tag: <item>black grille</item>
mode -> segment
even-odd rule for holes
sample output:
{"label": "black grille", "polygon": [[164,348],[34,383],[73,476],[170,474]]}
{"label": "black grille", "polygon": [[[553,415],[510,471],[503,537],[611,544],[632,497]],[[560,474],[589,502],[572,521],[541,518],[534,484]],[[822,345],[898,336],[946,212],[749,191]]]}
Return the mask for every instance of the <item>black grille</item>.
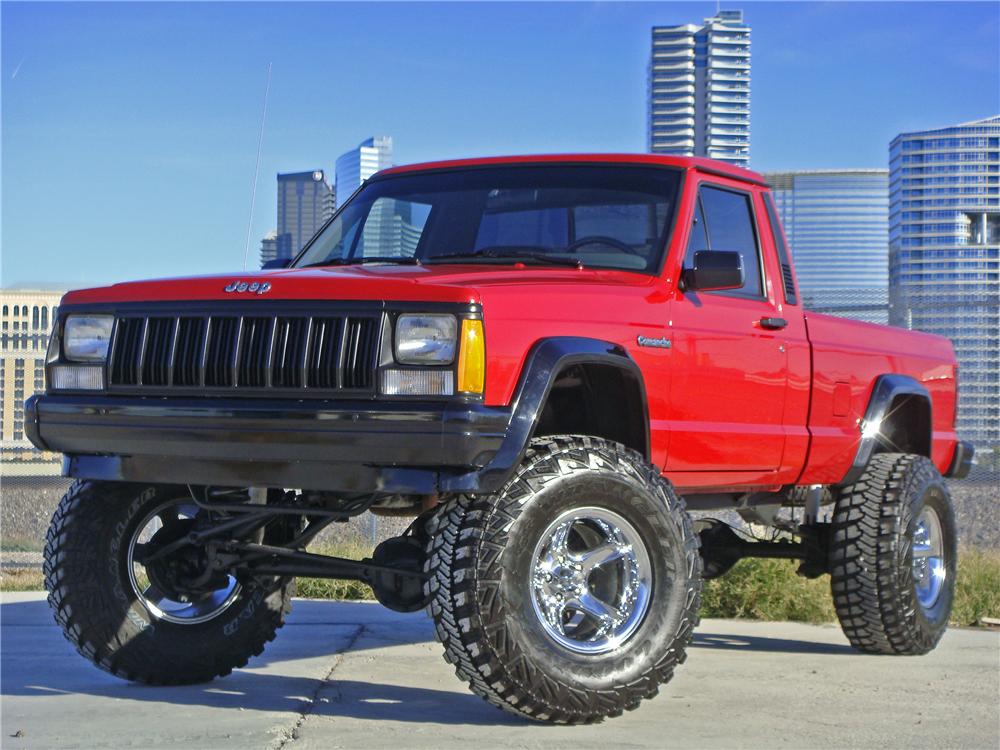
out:
{"label": "black grille", "polygon": [[177,323],[176,319],[167,317],[150,317],[146,324],[146,332],[145,355],[142,360],[142,380],[143,384],[164,386],[168,385],[170,377],[170,354],[174,338],[174,330]]}
{"label": "black grille", "polygon": [[277,390],[315,391],[319,395],[331,392],[370,392],[374,386],[380,319],[373,315],[308,316],[279,314],[264,316],[216,315],[196,316],[130,315],[117,318],[109,365],[110,386],[123,390],[170,391],[186,388],[217,392],[268,392]]}
{"label": "black grille", "polygon": [[141,358],[143,333],[146,322],[146,318],[132,318],[119,321],[116,332],[115,341],[115,355],[110,368],[111,384],[139,383],[139,369],[138,364]]}

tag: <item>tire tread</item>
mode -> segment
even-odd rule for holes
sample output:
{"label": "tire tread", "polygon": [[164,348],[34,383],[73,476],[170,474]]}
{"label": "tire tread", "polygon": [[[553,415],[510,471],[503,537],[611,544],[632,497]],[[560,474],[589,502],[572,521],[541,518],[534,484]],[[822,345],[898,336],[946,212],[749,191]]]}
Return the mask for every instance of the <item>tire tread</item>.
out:
{"label": "tire tread", "polygon": [[[468,683],[472,691],[494,705],[523,718],[558,723],[591,723],[636,708],[643,699],[656,695],[659,685],[669,680],[678,664],[682,663],[698,619],[701,586],[698,538],[692,531],[682,502],[659,473],[635,452],[610,441],[586,437],[556,436],[533,440],[518,472],[498,494],[491,496],[457,496],[444,503],[429,521],[425,592],[431,599],[428,609],[447,662],[454,666],[457,676]],[[550,482],[578,468],[614,464],[660,494],[668,510],[684,528],[688,589],[683,613],[672,648],[657,659],[640,678],[608,690],[583,690],[552,678],[530,661],[507,627],[499,595],[500,559],[511,529],[530,498]]]}
{"label": "tire tread", "polygon": [[44,551],[43,573],[48,602],[64,635],[80,654],[108,673],[129,681],[155,685],[195,684],[228,675],[232,670],[246,665],[250,657],[260,655],[268,642],[272,641],[291,609],[295,581],[288,581],[279,586],[280,607],[258,606],[266,615],[253,617],[240,631],[229,650],[214,653],[198,667],[178,671],[175,665],[157,654],[155,647],[137,647],[121,627],[109,638],[100,636],[102,609],[108,595],[95,572],[103,557],[94,542],[105,524],[114,521],[107,511],[129,501],[142,486],[122,483],[100,483],[77,480],[70,488],[57,507],[47,533]]}
{"label": "tire tread", "polygon": [[922,627],[915,612],[916,603],[910,573],[904,563],[906,550],[902,549],[912,514],[912,489],[940,479],[940,475],[928,458],[912,454],[884,453],[873,456],[862,476],[852,485],[843,489],[835,504],[830,552],[831,588],[836,612],[844,633],[855,648],[868,654],[920,655],[934,648],[943,630],[933,633]]}

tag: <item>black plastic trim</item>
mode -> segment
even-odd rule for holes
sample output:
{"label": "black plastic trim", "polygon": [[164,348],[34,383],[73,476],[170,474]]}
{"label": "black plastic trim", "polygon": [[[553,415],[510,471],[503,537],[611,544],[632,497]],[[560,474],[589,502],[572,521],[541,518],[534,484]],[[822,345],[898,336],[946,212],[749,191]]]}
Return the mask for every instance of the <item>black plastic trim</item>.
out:
{"label": "black plastic trim", "polygon": [[859,479],[867,466],[879,442],[878,434],[864,435],[865,425],[880,423],[885,419],[895,398],[901,395],[916,396],[926,400],[929,410],[932,403],[929,393],[923,385],[910,376],[898,374],[883,374],[877,378],[862,422],[859,426],[862,434],[852,465],[839,484],[841,486],[852,484]]}
{"label": "black plastic trim", "polygon": [[642,374],[638,366],[621,346],[603,341],[579,337],[555,337],[544,340],[535,346],[529,355],[513,404],[512,416],[503,445],[489,464],[479,472],[449,479],[442,484],[442,490],[452,492],[492,492],[501,488],[512,475],[523,458],[536,427],[554,381],[561,371],[570,366],[584,363],[609,365],[621,368],[637,379],[640,390],[645,429],[643,454],[648,460],[650,453],[647,395]]}
{"label": "black plastic trim", "polygon": [[468,403],[337,401],[320,402],[289,399],[139,398],[98,395],[45,395],[32,396],[25,408],[36,428],[27,433],[35,445],[67,454],[65,474],[79,478],[156,482],[252,485],[325,490],[434,493],[441,473],[463,474],[484,466],[502,445],[510,418],[510,409]]}
{"label": "black plastic trim", "polygon": [[969,442],[960,440],[956,442],[954,453],[950,465],[944,476],[955,479],[962,479],[968,476],[970,472],[975,451],[974,446]]}

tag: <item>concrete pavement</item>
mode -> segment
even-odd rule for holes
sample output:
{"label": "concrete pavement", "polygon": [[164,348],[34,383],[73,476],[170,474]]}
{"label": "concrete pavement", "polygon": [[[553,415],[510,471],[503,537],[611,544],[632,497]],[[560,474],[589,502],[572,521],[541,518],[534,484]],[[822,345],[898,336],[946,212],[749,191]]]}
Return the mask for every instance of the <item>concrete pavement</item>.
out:
{"label": "concrete pavement", "polygon": [[270,749],[527,747],[562,748],[767,747],[1000,748],[1000,633],[953,629],[934,653],[920,658],[867,657],[851,651],[837,627],[710,620],[702,622],[687,661],[660,696],[623,717],[590,727],[557,727],[529,724],[500,712],[466,691],[442,658],[425,615],[401,615],[367,603],[297,601],[291,619],[261,656],[229,677],[200,687],[155,688],[126,684],[94,668],[74,652],[54,624],[41,593],[2,595],[0,745],[4,748],[266,748]]}

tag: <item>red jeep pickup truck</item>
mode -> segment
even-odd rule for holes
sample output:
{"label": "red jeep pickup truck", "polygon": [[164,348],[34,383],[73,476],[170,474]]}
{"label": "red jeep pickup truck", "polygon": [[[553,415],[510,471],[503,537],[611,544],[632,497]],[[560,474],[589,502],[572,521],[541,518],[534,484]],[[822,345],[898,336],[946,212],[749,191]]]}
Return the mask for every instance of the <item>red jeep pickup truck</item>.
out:
{"label": "red jeep pickup truck", "polygon": [[[285,620],[297,575],[368,581],[381,603],[401,611],[429,610],[448,659],[476,694],[523,717],[558,722],[590,722],[633,708],[672,676],[698,621],[701,584],[747,555],[797,559],[803,576],[830,575],[835,608],[851,644],[873,654],[918,654],[933,649],[946,627],[954,591],[957,542],[946,477],[966,474],[973,450],[955,436],[956,363],[948,340],[804,311],[772,198],[759,175],[709,160],[658,156],[587,155],[477,159],[387,169],[365,183],[285,269],[120,284],[66,294],[47,355],[47,390],[27,402],[27,429],[35,446],[65,453],[65,473],[77,480],[55,513],[46,547],[45,578],[57,619],[82,654],[123,679],[159,684],[199,682],[226,674],[262,649]],[[369,559],[348,560],[305,551],[322,528],[365,512],[413,516],[407,532],[380,543]],[[747,526],[689,517],[688,511],[736,510]]]}

